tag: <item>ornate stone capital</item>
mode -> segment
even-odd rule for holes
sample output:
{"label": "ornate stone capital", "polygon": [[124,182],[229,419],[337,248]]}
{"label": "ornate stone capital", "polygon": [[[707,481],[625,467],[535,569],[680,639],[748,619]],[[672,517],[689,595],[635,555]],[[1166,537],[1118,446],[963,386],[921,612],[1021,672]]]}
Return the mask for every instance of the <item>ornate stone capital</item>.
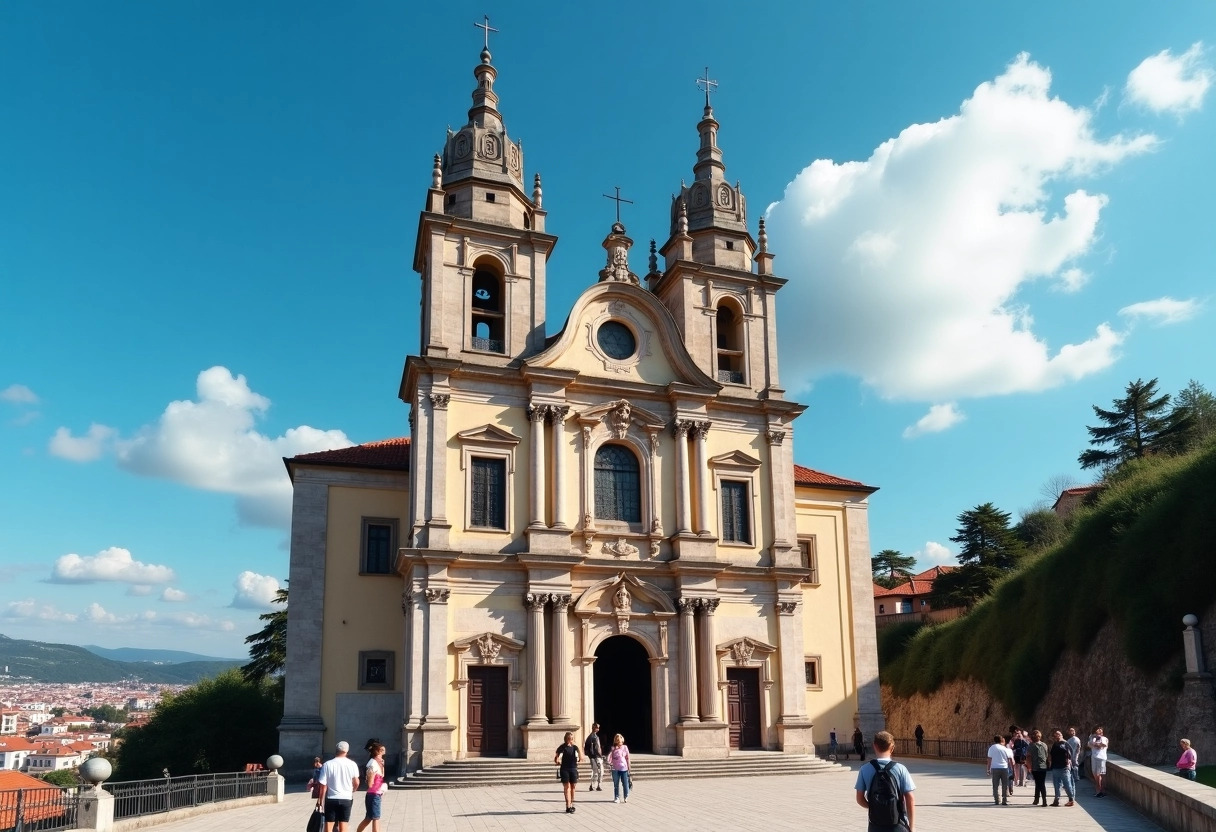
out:
{"label": "ornate stone capital", "polygon": [[546,593],[536,594],[527,592],[524,596],[524,606],[531,612],[543,611],[549,600],[549,595]]}
{"label": "ornate stone capital", "polygon": [[720,603],[720,598],[699,598],[699,607],[705,611],[709,615],[713,615]]}
{"label": "ornate stone capital", "polygon": [[691,616],[695,610],[699,599],[686,596],[682,596],[676,600],[676,605],[682,615],[686,615]]}
{"label": "ornate stone capital", "polygon": [[406,590],[401,593],[401,607],[403,615],[407,617],[410,615],[410,612],[413,605],[413,597],[414,593],[410,590]]}
{"label": "ornate stone capital", "polygon": [[450,394],[442,394],[432,393],[429,397],[431,403],[434,409],[441,410],[447,410],[451,398]]}
{"label": "ornate stone capital", "polygon": [[767,438],[768,444],[778,446],[782,445],[786,435],[786,430],[774,429],[767,432]]}
{"label": "ornate stone capital", "polygon": [[528,417],[531,422],[544,422],[548,415],[549,409],[548,405],[530,403],[528,406]]}
{"label": "ornate stone capital", "polygon": [[692,423],[691,434],[694,439],[698,440],[702,440],[706,438],[713,422],[706,420],[703,421],[695,421]]}
{"label": "ornate stone capital", "polygon": [[552,594],[549,596],[552,603],[554,611],[558,613],[565,613],[572,601],[572,595],[568,594]]}
{"label": "ornate stone capital", "polygon": [[798,601],[777,601],[776,604],[777,611],[779,615],[793,615],[798,605]]}
{"label": "ornate stone capital", "polygon": [[446,604],[450,596],[450,589],[427,588],[424,592],[424,596],[427,602],[433,604]]}
{"label": "ornate stone capital", "polygon": [[570,410],[569,406],[550,405],[545,407],[547,408],[549,421],[554,425],[561,426],[566,419]]}
{"label": "ornate stone capital", "polygon": [[675,420],[672,424],[673,435],[677,439],[685,438],[694,425],[694,422],[690,420]]}

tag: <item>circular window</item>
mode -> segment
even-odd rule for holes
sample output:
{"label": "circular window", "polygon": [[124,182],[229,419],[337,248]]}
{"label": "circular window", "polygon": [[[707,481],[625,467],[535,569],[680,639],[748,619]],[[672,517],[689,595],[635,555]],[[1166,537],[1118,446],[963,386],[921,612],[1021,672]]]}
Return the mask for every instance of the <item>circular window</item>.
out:
{"label": "circular window", "polygon": [[608,321],[600,326],[597,333],[597,342],[606,355],[613,359],[620,360],[627,359],[636,352],[636,340],[631,330],[622,323],[615,321]]}

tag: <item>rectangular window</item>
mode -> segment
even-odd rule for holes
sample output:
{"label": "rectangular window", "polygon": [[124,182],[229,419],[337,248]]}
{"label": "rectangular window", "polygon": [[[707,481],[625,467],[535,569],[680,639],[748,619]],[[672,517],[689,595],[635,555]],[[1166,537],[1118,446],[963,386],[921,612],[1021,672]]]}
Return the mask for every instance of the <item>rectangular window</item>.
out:
{"label": "rectangular window", "polygon": [[396,549],[397,521],[393,519],[371,518],[363,518],[362,530],[360,574],[392,574],[393,558]]}
{"label": "rectangular window", "polygon": [[807,657],[805,663],[805,683],[807,688],[822,689],[822,680],[820,664],[820,657]]}
{"label": "rectangular window", "polygon": [[472,457],[471,465],[470,526],[475,527],[506,529],[505,507],[506,471],[506,460],[502,458],[492,458]]}
{"label": "rectangular window", "polygon": [[804,583],[818,585],[820,582],[817,563],[816,538],[812,537],[799,538],[798,544],[800,556],[800,566],[811,571],[803,580]]}
{"label": "rectangular window", "polygon": [[747,498],[747,482],[723,480],[721,484],[722,514],[722,539],[727,542],[750,543],[750,513]]}
{"label": "rectangular window", "polygon": [[360,651],[359,655],[359,680],[358,689],[363,690],[390,690],[394,689],[395,669],[395,654],[391,651]]}

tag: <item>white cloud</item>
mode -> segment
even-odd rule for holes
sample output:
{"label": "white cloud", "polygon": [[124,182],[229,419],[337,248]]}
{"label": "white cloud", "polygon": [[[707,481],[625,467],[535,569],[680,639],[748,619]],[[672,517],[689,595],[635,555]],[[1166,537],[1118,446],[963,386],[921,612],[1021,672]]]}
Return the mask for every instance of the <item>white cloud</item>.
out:
{"label": "white cloud", "polygon": [[1124,335],[1099,322],[1085,339],[1050,352],[1046,341],[1034,333],[1029,311],[1019,304],[1018,292],[1034,280],[1046,280],[1063,289],[1079,289],[1085,278],[1075,262],[1093,248],[1105,195],[1061,187],[1062,181],[1095,175],[1159,144],[1153,135],[1096,137],[1090,111],[1050,96],[1051,73],[1022,54],[995,80],[981,84],[954,115],[934,123],[914,124],[878,147],[865,162],[816,160],[787,185],[783,198],[768,209],[768,228],[790,281],[782,292],[782,307],[798,317],[798,326],[782,326],[785,383],[792,390],[805,389],[814,378],[836,372],[856,374],[886,398],[936,401],[1052,388],[1107,367],[1115,360]]}
{"label": "white cloud", "polygon": [[283,457],[353,445],[341,430],[324,431],[307,426],[294,427],[275,438],[256,431],[255,422],[267,412],[271,401],[250,389],[244,375],[233,376],[228,369],[218,366],[201,372],[197,379],[197,401],[171,401],[157,423],[144,427],[132,439],[121,439],[116,442],[118,465],[137,474],[168,479],[194,488],[236,495],[238,514],[242,522],[251,525],[286,527],[290,522],[291,486],[282,463]]}
{"label": "white cloud", "polygon": [[944,431],[964,420],[965,416],[954,403],[932,405],[928,412],[913,425],[906,428],[902,434],[904,438],[915,438],[926,434]]}
{"label": "white cloud", "polygon": [[1168,49],[1146,59],[1129,73],[1124,93],[1126,101],[1142,106],[1156,113],[1172,113],[1179,116],[1199,109],[1214,77],[1212,69],[1202,62],[1203,44],[1197,41],[1186,52],[1176,56]]}
{"label": "white cloud", "polygon": [[167,566],[143,563],[134,559],[130,551],[119,547],[111,547],[100,552],[96,555],[83,557],[74,553],[63,555],[57,559],[53,568],[51,581],[58,583],[88,583],[109,581],[129,583],[139,585],[167,583],[175,579],[174,570]]}
{"label": "white cloud", "polygon": [[52,605],[42,604],[31,598],[7,603],[0,613],[0,617],[21,620],[34,620],[50,622],[75,622],[79,617],[75,614],[63,612]]}
{"label": "white cloud", "polygon": [[273,602],[280,587],[277,579],[250,571],[242,571],[234,583],[236,591],[230,606],[235,608],[261,610],[268,610],[273,608]]}
{"label": "white cloud", "polygon": [[120,623],[120,618],[116,615],[106,611],[100,604],[93,602],[86,608],[85,619],[88,623],[102,625],[115,624]]}
{"label": "white cloud", "polygon": [[75,437],[67,427],[59,427],[49,443],[49,450],[52,455],[76,462],[89,462],[97,460],[106,452],[117,433],[114,428],[94,423],[84,436]]}
{"label": "white cloud", "polygon": [[927,541],[921,549],[913,554],[916,558],[918,571],[923,571],[934,566],[944,565],[957,566],[957,555],[946,546],[934,541]]}
{"label": "white cloud", "polygon": [[1197,299],[1176,300],[1166,296],[1158,299],[1131,304],[1119,310],[1120,315],[1133,320],[1145,319],[1160,325],[1167,325],[1187,321],[1197,314],[1201,306]]}
{"label": "white cloud", "polygon": [[0,391],[0,401],[16,404],[30,405],[39,403],[39,398],[28,386],[20,384],[13,384]]}
{"label": "white cloud", "polygon": [[1078,291],[1082,288],[1089,282],[1091,275],[1079,268],[1073,267],[1062,270],[1057,277],[1057,281],[1053,286],[1056,290],[1068,293],[1074,293]]}
{"label": "white cloud", "polygon": [[188,594],[181,590],[170,587],[165,587],[160,596],[160,600],[167,602],[182,602],[188,600]]}
{"label": "white cloud", "polygon": [[148,585],[135,584],[128,587],[126,594],[130,596],[139,597],[149,596],[154,588]]}

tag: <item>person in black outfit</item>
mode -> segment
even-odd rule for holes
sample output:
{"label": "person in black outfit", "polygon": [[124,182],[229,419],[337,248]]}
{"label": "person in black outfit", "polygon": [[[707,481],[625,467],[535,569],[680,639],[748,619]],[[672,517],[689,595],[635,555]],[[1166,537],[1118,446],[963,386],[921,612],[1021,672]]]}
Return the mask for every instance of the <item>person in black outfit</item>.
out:
{"label": "person in black outfit", "polygon": [[924,732],[923,727],[918,723],[914,733],[916,744],[918,754],[923,754],[923,744]]}
{"label": "person in black outfit", "polygon": [[860,727],[856,727],[853,733],[852,738],[855,750],[861,760],[865,760],[864,739]]}
{"label": "person in black outfit", "polygon": [[559,778],[563,785],[567,813],[574,813],[575,809],[574,804],[575,791],[579,776],[578,767],[581,757],[580,751],[574,740],[573,732],[566,732],[564,739],[564,744],[556,749],[554,763],[559,766]]}
{"label": "person in black outfit", "polygon": [[602,791],[603,759],[604,755],[601,741],[598,735],[600,725],[596,723],[592,725],[592,730],[584,742],[584,752],[589,762],[591,772],[589,786],[589,791]]}

